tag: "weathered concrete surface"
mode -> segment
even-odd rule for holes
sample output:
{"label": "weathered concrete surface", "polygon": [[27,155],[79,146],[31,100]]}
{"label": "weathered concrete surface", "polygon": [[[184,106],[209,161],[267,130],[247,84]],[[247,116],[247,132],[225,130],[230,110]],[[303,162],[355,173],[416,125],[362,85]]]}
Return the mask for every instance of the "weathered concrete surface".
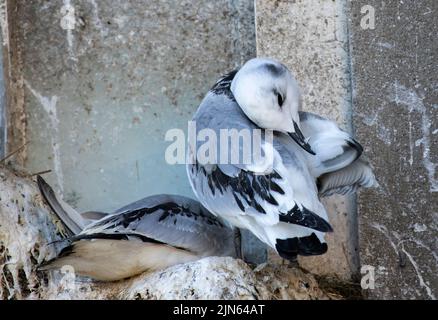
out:
{"label": "weathered concrete surface", "polygon": [[14,173],[0,166],[0,299],[215,299],[339,299],[343,297],[329,288],[322,290],[314,276],[299,269],[295,269],[285,266],[269,265],[253,270],[242,261],[227,257],[223,258],[211,257],[190,263],[178,265],[152,273],[145,273],[129,279],[112,283],[94,282],[88,279],[74,276],[68,268],[46,273],[36,271],[38,264],[54,256],[59,247],[59,242],[48,246],[48,243],[60,238],[62,226],[42,200],[35,183],[26,175]]}
{"label": "weathered concrete surface", "polygon": [[[5,156],[6,136],[6,106],[5,83],[4,72],[3,67],[4,69],[3,56],[3,50],[0,50],[0,158],[3,158]],[[0,8],[0,21],[2,20],[1,16],[4,15],[4,9]],[[3,43],[3,37],[0,31],[0,43]]]}
{"label": "weathered concrete surface", "polygon": [[[360,228],[360,244],[361,264],[376,267],[375,290],[366,290],[371,298],[434,299],[438,298],[438,269],[437,265],[438,243],[437,231],[438,211],[438,183],[436,169],[438,158],[438,70],[437,65],[438,43],[437,39],[438,29],[437,17],[438,11],[438,2],[433,0],[417,1],[394,1],[360,0],[351,2],[351,45],[354,86],[354,122],[356,133],[375,167],[375,173],[381,187],[377,190],[367,190],[360,194],[358,201]],[[375,10],[375,30],[363,30],[359,23],[364,15],[360,11],[363,5],[371,5]]]}
{"label": "weathered concrete surface", "polygon": [[60,1],[8,1],[7,15],[3,14],[2,26],[8,26],[9,65],[7,71],[11,72],[9,98],[8,150],[12,151],[28,141],[28,145],[14,159],[31,173],[52,169],[46,178],[77,209],[110,210],[147,195],[166,192],[193,196],[183,165],[170,166],[164,159],[166,147],[171,143],[164,140],[166,130],[173,128],[187,129],[187,124],[202,98],[217,78],[255,55],[255,40],[253,2],[249,0],[191,1],[153,1],[147,0],[121,1],[68,0]]}
{"label": "weathered concrete surface", "polygon": [[[345,1],[329,1],[325,0],[313,1],[299,0],[295,1],[259,0],[256,4],[256,15],[257,55],[273,57],[285,63],[295,75],[301,87],[303,96],[303,109],[315,112],[321,115],[334,120],[348,131],[352,131],[350,119],[351,103],[349,68],[346,11]],[[322,256],[300,259],[300,264],[304,267],[320,274],[333,274],[345,279],[351,278],[358,272],[357,231],[357,221],[353,198],[337,196],[324,202],[329,214],[330,221],[335,231],[326,237],[329,248],[328,253]]]}
{"label": "weathered concrete surface", "polygon": [[2,62],[3,70],[3,75],[5,83],[6,103],[4,112],[5,118],[5,129],[4,133],[5,141],[4,153],[5,155],[20,149],[20,151],[13,156],[17,164],[23,164],[26,158],[26,148],[24,147],[27,141],[26,131],[27,123],[24,108],[24,86],[22,68],[22,47],[19,40],[18,33],[19,18],[17,19],[18,10],[17,9],[18,2],[9,0],[0,0],[0,24],[2,36],[2,44],[3,58]]}

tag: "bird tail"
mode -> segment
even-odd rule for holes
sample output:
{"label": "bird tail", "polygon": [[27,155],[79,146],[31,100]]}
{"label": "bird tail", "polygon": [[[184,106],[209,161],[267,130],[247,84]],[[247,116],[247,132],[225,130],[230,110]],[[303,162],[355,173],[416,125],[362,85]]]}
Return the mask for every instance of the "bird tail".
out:
{"label": "bird tail", "polygon": [[283,258],[290,261],[295,261],[298,255],[303,256],[321,255],[327,252],[328,248],[327,244],[323,236],[328,232],[331,232],[331,228],[324,231],[319,231],[313,228],[309,225],[307,226],[289,223],[281,222],[278,224],[264,228],[265,234],[265,243],[267,243],[276,250],[279,255]]}
{"label": "bird tail", "polygon": [[80,233],[85,227],[88,224],[94,220],[102,217],[106,214],[98,212],[88,212],[81,214],[74,209],[59,197],[45,180],[41,176],[37,176],[37,183],[40,191],[43,197],[52,210],[58,217],[62,222],[71,235],[76,235]]}
{"label": "bird tail", "polygon": [[292,261],[294,261],[298,255],[304,256],[321,255],[327,252],[328,247],[327,244],[316,235],[313,231],[309,236],[296,237],[283,239],[276,239],[276,243],[275,247],[279,255],[283,258]]}

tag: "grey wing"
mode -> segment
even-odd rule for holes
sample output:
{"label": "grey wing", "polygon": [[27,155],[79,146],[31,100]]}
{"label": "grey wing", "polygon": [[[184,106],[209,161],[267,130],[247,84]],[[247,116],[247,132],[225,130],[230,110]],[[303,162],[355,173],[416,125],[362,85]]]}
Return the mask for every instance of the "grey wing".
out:
{"label": "grey wing", "polygon": [[300,112],[300,120],[303,131],[307,137],[311,137],[309,143],[317,155],[308,159],[308,163],[309,169],[317,180],[319,194],[322,198],[336,193],[343,194],[350,194],[356,192],[359,187],[371,187],[377,185],[372,167],[369,162],[362,153],[364,148],[352,137],[347,133],[341,130],[334,122],[314,114],[306,112]]}
{"label": "grey wing", "polygon": [[[230,160],[231,155],[237,155],[239,160],[243,160],[243,144],[231,145],[230,139],[224,149],[229,150],[226,161],[216,161],[211,164],[203,165],[199,163],[198,155],[199,149],[194,150],[191,144],[188,148],[188,155],[191,160],[187,166],[187,171],[192,187],[198,198],[211,212],[234,212],[246,215],[251,214],[255,216],[266,213],[266,204],[270,203],[276,206],[277,202],[274,197],[274,191],[277,195],[284,195],[285,191],[276,183],[282,178],[276,173],[271,175],[258,175],[240,162]],[[199,107],[193,119],[196,123],[197,132],[207,128],[216,132],[217,136],[221,137],[220,130],[231,128],[237,131],[247,130],[249,132],[257,128],[244,114],[233,98],[229,86],[229,81],[224,81],[226,77],[219,80],[205,98]],[[218,145],[217,155],[222,158],[221,141]],[[264,163],[258,163],[259,172],[264,172]]]}
{"label": "grey wing", "polygon": [[210,170],[196,163],[187,167],[188,173],[194,190],[201,202],[213,212],[220,212],[226,215],[228,220],[233,219],[232,224],[244,228],[249,228],[244,225],[239,225],[239,216],[250,216],[263,225],[273,225],[283,222],[302,226],[323,232],[329,232],[333,230],[324,218],[310,210],[296,200],[288,179],[284,177],[284,172],[275,170],[268,174],[259,174],[246,170],[238,170],[236,175],[232,176],[225,173],[222,165],[211,166]]}
{"label": "grey wing", "polygon": [[229,255],[234,256],[233,232],[197,202],[189,198],[172,195],[157,195],[142,199],[118,210],[114,213],[90,225],[81,233],[79,238],[86,238],[91,236],[108,237],[137,238],[144,241],[155,241],[187,250],[201,256],[218,255],[224,256]]}
{"label": "grey wing", "polygon": [[359,187],[372,187],[378,185],[371,166],[367,160],[363,156],[344,168],[330,173],[324,174],[318,178],[318,189],[320,197],[325,197],[330,196],[336,193],[345,195],[355,193]]}
{"label": "grey wing", "polygon": [[282,180],[280,175],[275,172],[265,175],[258,175],[250,171],[246,171],[230,164],[225,165],[203,166],[197,163],[188,166],[188,173],[191,178],[195,191],[202,199],[207,198],[208,205],[215,208],[220,207],[226,208],[231,206],[241,210],[241,214],[267,214],[264,206],[265,202],[269,203],[273,205],[279,205],[274,195],[284,195],[285,191],[279,186],[278,181]]}

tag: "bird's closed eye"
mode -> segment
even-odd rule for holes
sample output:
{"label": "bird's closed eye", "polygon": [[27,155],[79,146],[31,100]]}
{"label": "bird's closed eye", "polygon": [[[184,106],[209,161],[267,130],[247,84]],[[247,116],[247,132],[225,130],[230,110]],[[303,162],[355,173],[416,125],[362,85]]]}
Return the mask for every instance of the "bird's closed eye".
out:
{"label": "bird's closed eye", "polygon": [[284,102],[283,98],[281,94],[277,92],[276,95],[277,93],[278,104],[281,108]]}

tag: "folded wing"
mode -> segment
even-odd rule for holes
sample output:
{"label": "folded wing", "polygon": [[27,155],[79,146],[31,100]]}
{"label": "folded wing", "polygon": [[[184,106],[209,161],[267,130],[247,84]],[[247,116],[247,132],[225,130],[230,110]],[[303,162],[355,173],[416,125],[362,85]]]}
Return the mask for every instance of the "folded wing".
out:
{"label": "folded wing", "polygon": [[204,208],[196,201],[182,196],[172,195],[157,195],[148,197],[122,208],[115,213],[87,226],[75,239],[86,238],[95,235],[110,237],[122,235],[155,241],[187,250],[200,256],[219,255],[234,255],[233,231],[225,225]]}
{"label": "folded wing", "polygon": [[309,143],[317,155],[313,157],[308,157],[308,162],[309,170],[317,181],[319,196],[324,197],[336,194],[350,194],[356,192],[359,187],[371,187],[377,184],[371,165],[364,155],[362,146],[352,137],[347,133],[339,128],[334,122],[311,113],[307,112],[300,112],[300,118],[302,129],[305,135],[310,138]]}

